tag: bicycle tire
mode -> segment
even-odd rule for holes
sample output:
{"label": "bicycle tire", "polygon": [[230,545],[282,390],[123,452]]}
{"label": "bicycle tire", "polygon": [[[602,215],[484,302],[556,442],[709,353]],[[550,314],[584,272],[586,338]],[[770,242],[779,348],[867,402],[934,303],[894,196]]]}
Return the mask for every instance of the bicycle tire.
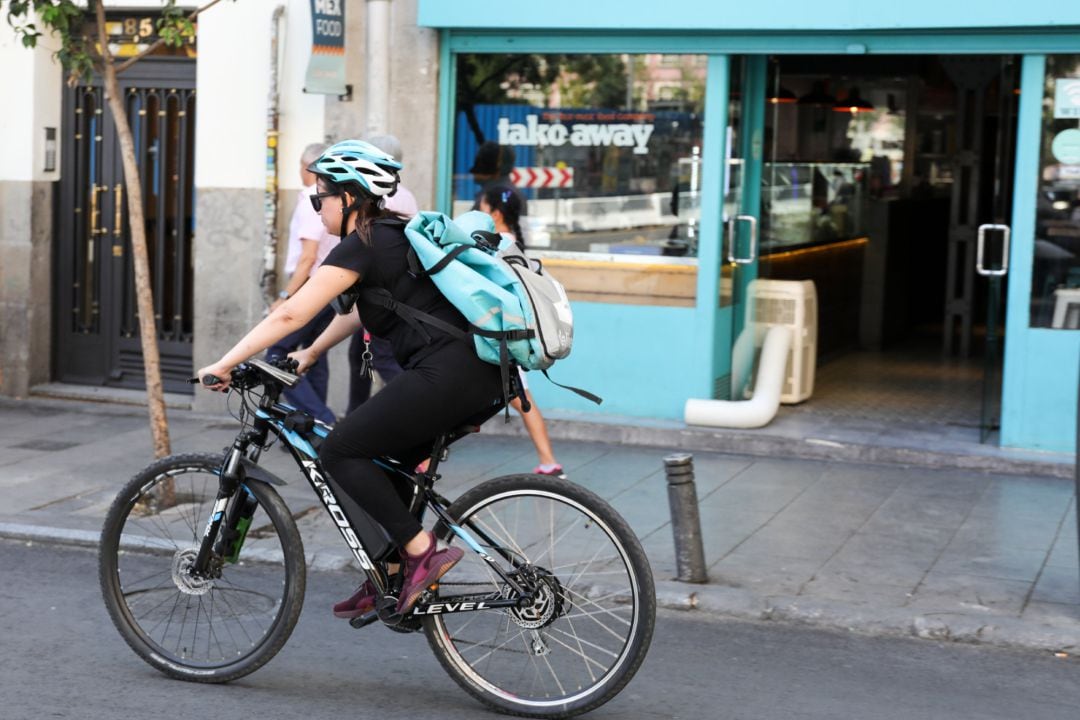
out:
{"label": "bicycle tire", "polygon": [[[268,517],[281,548],[281,562],[285,571],[284,588],[271,624],[258,642],[252,642],[250,651],[217,663],[186,661],[175,656],[168,657],[135,618],[124,595],[119,569],[121,555],[135,555],[139,550],[121,549],[121,537],[137,501],[165,478],[179,477],[188,472],[207,473],[216,477],[222,456],[210,454],[183,454],[166,457],[151,464],[129,480],[112,503],[103,526],[99,550],[99,579],[104,601],[111,619],[125,641],[138,656],[161,672],[176,679],[208,683],[225,683],[254,672],[277,654],[288,639],[301,613],[306,583],[306,565],[301,537],[289,510],[275,490],[265,483],[249,480],[244,483]],[[145,557],[138,556],[141,563],[154,553],[169,555],[168,547],[156,549],[149,542]],[[262,565],[254,564],[247,567],[259,567],[261,572],[275,564],[271,562]],[[185,551],[179,544],[190,545],[192,541],[178,543],[174,555]],[[180,588],[173,568],[172,580],[179,594]],[[205,522],[207,517],[197,517],[193,509],[192,520]],[[172,591],[167,580],[161,591]],[[196,611],[196,635],[199,615]],[[201,532],[201,525],[192,528]],[[210,622],[214,614],[211,605]]]}
{"label": "bicycle tire", "polygon": [[[623,518],[600,496],[570,482],[537,475],[517,475],[492,479],[467,492],[447,509],[457,523],[473,518],[484,523],[485,511],[498,518],[494,509],[501,502],[509,513],[509,502],[542,506],[550,503],[552,520],[550,558],[553,595],[565,598],[544,627],[523,629],[531,634],[535,655],[549,646],[543,658],[563,696],[529,698],[518,689],[501,688],[489,675],[513,672],[500,661],[484,674],[478,667],[483,660],[466,660],[465,653],[478,647],[492,647],[487,656],[495,652],[499,634],[486,645],[453,637],[447,623],[458,622],[464,628],[470,615],[488,614],[488,624],[501,613],[506,619],[497,620],[509,627],[521,619],[510,610],[489,610],[453,615],[425,615],[423,625],[430,647],[445,670],[466,691],[487,706],[502,713],[527,717],[566,718],[592,710],[614,698],[630,681],[645,659],[655,625],[656,598],[652,574],[645,554],[637,538]],[[615,548],[614,561],[599,575],[620,573],[617,560],[623,562],[630,587],[629,621],[620,621],[624,608],[606,609],[568,582],[568,578],[577,583],[589,566],[556,572],[555,545],[577,530],[571,522],[559,526],[559,540],[554,540],[554,512],[578,513],[587,520],[581,527],[588,537],[572,541],[596,549],[590,564],[600,555],[605,536]],[[548,656],[554,651],[576,663],[572,637],[580,634],[572,619],[603,616],[602,626],[609,621],[614,625],[629,624],[630,631],[610,668],[586,690],[566,691]],[[576,647],[587,671],[595,661],[585,656],[599,644],[579,639]],[[509,540],[526,555],[525,547],[537,547],[533,555],[548,556],[548,550],[540,551],[541,545],[520,543]],[[440,594],[455,583],[455,569],[442,579]],[[440,525],[436,530],[445,542],[454,540],[451,529]],[[527,649],[506,650],[521,656],[529,656],[529,637],[522,637]],[[565,619],[572,633],[554,626]],[[529,626],[544,620],[531,614]],[[538,674],[546,671],[534,660]],[[511,637],[503,646],[517,641]]]}

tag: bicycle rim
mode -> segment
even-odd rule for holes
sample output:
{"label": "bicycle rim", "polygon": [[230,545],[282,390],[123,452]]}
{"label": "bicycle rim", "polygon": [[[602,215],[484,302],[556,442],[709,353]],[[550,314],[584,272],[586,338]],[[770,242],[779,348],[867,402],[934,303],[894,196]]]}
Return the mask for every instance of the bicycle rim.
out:
{"label": "bicycle rim", "polygon": [[[596,512],[571,497],[538,489],[507,490],[483,499],[461,513],[460,524],[475,527],[526,564],[522,572],[530,575],[541,589],[531,607],[436,616],[432,620],[439,644],[444,648],[446,660],[482,692],[525,712],[537,712],[588,702],[606,694],[608,686],[617,684],[636,652],[635,644],[642,618],[642,592],[634,565],[617,532]],[[507,597],[510,591],[505,582],[475,553],[466,553],[466,558],[441,581],[440,595],[468,594]],[[485,553],[496,556],[492,545],[476,537]]]}
{"label": "bicycle rim", "polygon": [[[128,500],[120,524],[112,590],[124,622],[156,659],[189,673],[234,665],[257,653],[280,622],[291,580],[278,530],[261,501],[255,510],[238,561],[221,564],[220,572],[207,579],[196,578],[189,572],[215,501],[218,488],[217,467],[196,462],[164,470],[140,486]],[[166,507],[166,482],[172,480],[175,502]]]}

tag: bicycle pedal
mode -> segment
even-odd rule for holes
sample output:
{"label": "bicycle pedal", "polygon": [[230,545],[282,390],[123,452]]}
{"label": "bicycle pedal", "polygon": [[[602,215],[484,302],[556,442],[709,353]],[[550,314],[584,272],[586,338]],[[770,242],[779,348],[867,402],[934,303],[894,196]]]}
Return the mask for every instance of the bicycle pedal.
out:
{"label": "bicycle pedal", "polygon": [[392,595],[386,595],[377,601],[374,612],[378,620],[380,620],[385,624],[392,627],[401,622],[403,616],[397,613],[397,609],[398,598]]}
{"label": "bicycle pedal", "polygon": [[379,616],[377,610],[372,610],[363,615],[350,619],[349,622],[350,626],[358,630],[379,620]]}

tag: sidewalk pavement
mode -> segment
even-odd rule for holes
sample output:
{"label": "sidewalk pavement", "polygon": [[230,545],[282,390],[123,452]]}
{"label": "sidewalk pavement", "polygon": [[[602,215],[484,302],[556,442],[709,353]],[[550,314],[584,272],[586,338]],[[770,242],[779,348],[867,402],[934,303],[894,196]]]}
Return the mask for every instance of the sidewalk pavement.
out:
{"label": "sidewalk pavement", "polygon": [[[746,619],[791,621],[858,632],[901,635],[1080,653],[1080,584],[1074,483],[1063,477],[1001,473],[698,451],[693,455],[709,582],[701,586],[675,582],[675,558],[662,457],[675,448],[605,442],[559,441],[556,450],[571,479],[607,498],[637,532],[653,565],[660,605]],[[104,514],[121,484],[150,460],[150,437],[144,412],[139,407],[60,400],[0,400],[0,538],[95,545]],[[530,470],[536,461],[529,441],[516,435],[482,433],[455,444],[440,483],[443,494],[452,498],[482,479]],[[291,483],[278,489],[298,519],[312,569],[337,570],[354,567],[334,527],[285,454],[272,447],[262,463]],[[219,417],[170,410],[173,452],[218,452],[230,442],[238,425],[223,410]],[[648,425],[619,431],[648,444]],[[353,579],[342,579],[342,597],[353,589]]]}

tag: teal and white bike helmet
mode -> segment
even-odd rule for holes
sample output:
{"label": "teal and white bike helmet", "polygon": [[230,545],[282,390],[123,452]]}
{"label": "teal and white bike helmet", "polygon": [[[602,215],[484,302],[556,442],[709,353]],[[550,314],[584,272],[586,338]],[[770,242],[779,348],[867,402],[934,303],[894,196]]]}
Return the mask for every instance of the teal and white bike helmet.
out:
{"label": "teal and white bike helmet", "polygon": [[391,197],[396,191],[399,183],[399,172],[404,166],[392,157],[369,143],[357,140],[346,140],[330,146],[317,160],[307,167],[310,172],[324,177],[340,185],[357,184],[362,191],[375,198]]}

